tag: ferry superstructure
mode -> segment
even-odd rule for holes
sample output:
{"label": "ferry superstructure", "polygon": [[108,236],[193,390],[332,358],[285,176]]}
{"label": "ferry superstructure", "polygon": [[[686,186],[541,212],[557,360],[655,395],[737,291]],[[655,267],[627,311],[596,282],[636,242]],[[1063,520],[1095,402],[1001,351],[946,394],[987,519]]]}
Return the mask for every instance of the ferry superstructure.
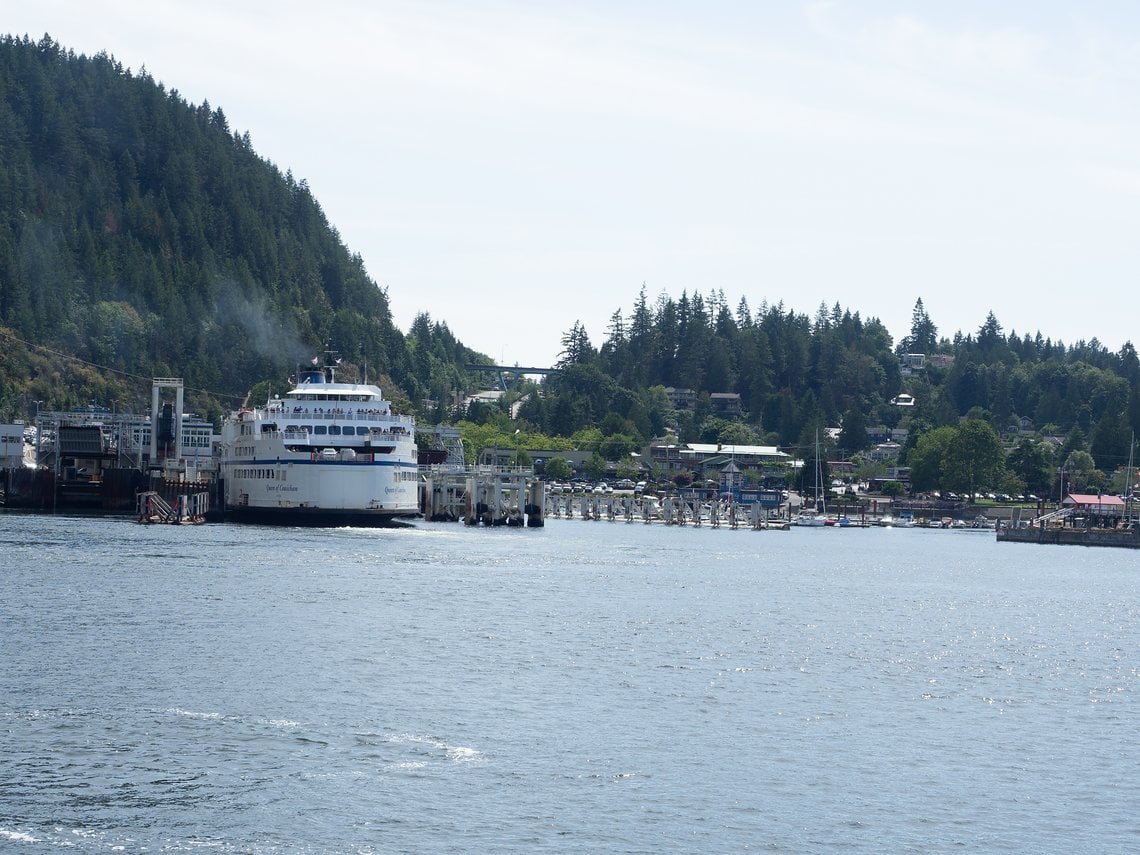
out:
{"label": "ferry superstructure", "polygon": [[226,517],[238,521],[298,525],[383,525],[418,513],[418,462],[414,417],[394,414],[377,385],[336,382],[334,360],[324,367],[303,370],[298,383],[283,397],[272,398],[263,407],[243,408],[227,418],[222,427],[221,460]]}

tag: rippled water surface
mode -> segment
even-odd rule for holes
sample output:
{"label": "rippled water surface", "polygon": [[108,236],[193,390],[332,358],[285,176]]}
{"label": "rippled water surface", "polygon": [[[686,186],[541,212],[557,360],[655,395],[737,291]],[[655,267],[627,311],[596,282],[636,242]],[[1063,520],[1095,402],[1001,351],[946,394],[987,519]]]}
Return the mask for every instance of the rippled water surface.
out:
{"label": "rippled water surface", "polygon": [[399,530],[281,530],[236,526],[141,527],[131,521],[0,514],[0,848],[14,851],[290,853],[297,852],[1132,852],[1140,850],[1140,551],[995,543],[990,533],[912,530],[754,532],[553,520],[542,530],[487,530],[432,523]]}

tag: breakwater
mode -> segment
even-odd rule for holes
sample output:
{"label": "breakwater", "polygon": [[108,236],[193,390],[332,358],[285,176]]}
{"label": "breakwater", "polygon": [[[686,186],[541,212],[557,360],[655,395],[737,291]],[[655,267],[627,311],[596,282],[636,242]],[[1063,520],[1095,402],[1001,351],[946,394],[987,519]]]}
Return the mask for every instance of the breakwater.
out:
{"label": "breakwater", "polygon": [[1009,527],[1001,527],[997,533],[997,541],[1004,542],[1029,543],[1059,545],[1075,545],[1095,547],[1140,548],[1140,528],[1093,528],[1039,526],[1015,528]]}

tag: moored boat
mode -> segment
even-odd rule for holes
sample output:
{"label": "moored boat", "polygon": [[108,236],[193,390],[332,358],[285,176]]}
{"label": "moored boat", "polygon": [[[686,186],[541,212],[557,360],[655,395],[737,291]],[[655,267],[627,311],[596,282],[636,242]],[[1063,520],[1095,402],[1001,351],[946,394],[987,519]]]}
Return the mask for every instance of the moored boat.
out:
{"label": "moored boat", "polygon": [[812,509],[805,509],[796,514],[791,521],[791,525],[802,527],[824,527],[827,523],[827,518]]}
{"label": "moored boat", "polygon": [[801,504],[800,510],[791,521],[791,525],[803,527],[821,527],[835,524],[833,519],[829,522],[827,515],[826,500],[823,486],[819,439],[817,430],[815,441],[815,466],[814,507],[805,507]]}
{"label": "moored boat", "polygon": [[330,353],[325,366],[303,370],[298,383],[282,397],[274,397],[263,406],[241,409],[227,418],[222,427],[221,460],[226,516],[236,521],[300,525],[383,525],[418,513],[418,472],[414,417],[395,414],[376,385],[337,382],[334,356]]}

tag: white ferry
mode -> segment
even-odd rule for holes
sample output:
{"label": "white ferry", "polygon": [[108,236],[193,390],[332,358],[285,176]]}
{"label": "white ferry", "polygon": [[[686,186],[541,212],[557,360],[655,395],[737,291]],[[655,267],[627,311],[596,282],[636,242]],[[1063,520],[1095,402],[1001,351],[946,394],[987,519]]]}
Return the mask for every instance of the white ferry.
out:
{"label": "white ferry", "polygon": [[418,513],[418,472],[414,417],[394,414],[377,385],[336,382],[334,360],[330,358],[326,367],[302,370],[299,383],[283,397],[274,397],[263,407],[243,408],[227,418],[222,427],[221,460],[226,516],[236,521],[305,525],[381,525]]}

